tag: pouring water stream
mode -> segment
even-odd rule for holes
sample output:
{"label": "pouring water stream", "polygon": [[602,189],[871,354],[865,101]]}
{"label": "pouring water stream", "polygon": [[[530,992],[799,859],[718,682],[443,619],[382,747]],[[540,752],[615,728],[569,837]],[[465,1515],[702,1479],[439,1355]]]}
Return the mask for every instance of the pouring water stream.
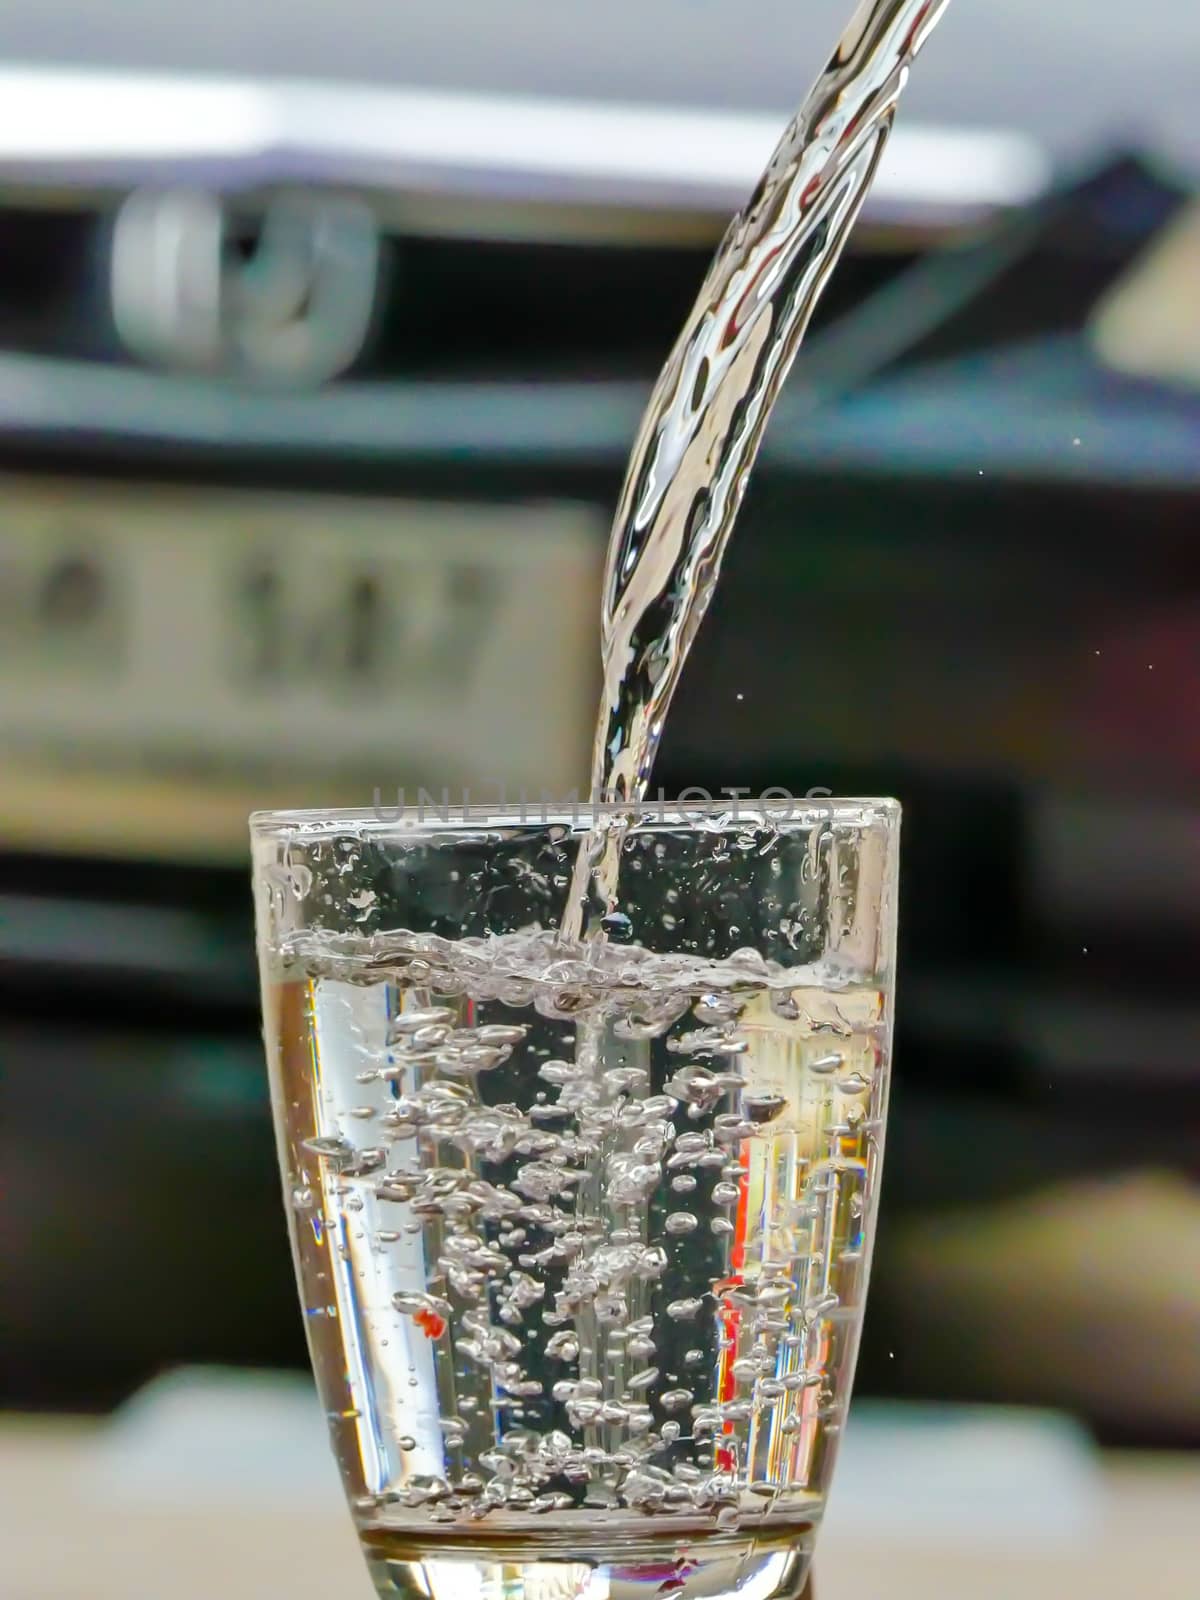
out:
{"label": "pouring water stream", "polygon": [[646,791],[669,704],[715,588],[726,548],[769,417],[826,282],[842,251],[879,164],[911,63],[940,19],[949,0],[865,0],[851,19],[828,64],[783,135],[746,207],[734,218],[708,270],[697,300],[655,385],[632,450],[610,537],[602,595],[602,693],[594,741],[591,795],[618,810],[599,819],[578,850],[561,931],[566,942],[604,933],[603,920],[616,909],[622,837],[620,807],[635,807]]}

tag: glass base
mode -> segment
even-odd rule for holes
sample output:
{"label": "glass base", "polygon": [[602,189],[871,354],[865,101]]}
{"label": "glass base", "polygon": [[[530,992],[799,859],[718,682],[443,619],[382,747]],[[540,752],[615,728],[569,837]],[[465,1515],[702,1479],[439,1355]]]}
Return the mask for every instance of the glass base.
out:
{"label": "glass base", "polygon": [[579,1533],[516,1539],[480,1538],[417,1539],[388,1530],[363,1530],[360,1538],[378,1596],[410,1600],[653,1600],[763,1600],[799,1600],[805,1592],[815,1531],[811,1523],[766,1533],[620,1537],[599,1548],[582,1548]]}

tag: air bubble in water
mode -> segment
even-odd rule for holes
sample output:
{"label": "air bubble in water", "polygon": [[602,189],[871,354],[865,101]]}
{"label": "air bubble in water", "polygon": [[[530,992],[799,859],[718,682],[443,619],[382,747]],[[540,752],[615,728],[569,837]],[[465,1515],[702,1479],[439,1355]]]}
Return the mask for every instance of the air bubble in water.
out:
{"label": "air bubble in water", "polygon": [[654,1367],[649,1367],[635,1374],[627,1380],[627,1387],[631,1390],[638,1391],[652,1386],[659,1376],[659,1370]]}
{"label": "air bubble in water", "polygon": [[778,1117],[788,1103],[786,1099],[781,1093],[763,1092],[744,1092],[742,1099],[742,1109],[746,1117],[754,1123],[767,1123]]}
{"label": "air bubble in water", "polygon": [[453,1013],[449,1008],[425,1008],[403,1012],[392,1020],[389,1031],[393,1035],[403,1035],[412,1033],[422,1027],[452,1021]]}
{"label": "air bubble in water", "polygon": [[860,1073],[854,1072],[836,1080],[836,1087],[840,1093],[851,1096],[860,1096],[870,1089],[870,1081]]}

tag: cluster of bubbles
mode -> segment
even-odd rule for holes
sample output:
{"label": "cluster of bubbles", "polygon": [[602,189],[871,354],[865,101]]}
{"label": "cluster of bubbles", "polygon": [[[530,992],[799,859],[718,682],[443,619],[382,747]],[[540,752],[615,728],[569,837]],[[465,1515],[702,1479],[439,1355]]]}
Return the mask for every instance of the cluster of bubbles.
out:
{"label": "cluster of bubbles", "polygon": [[[389,981],[407,990],[429,990],[441,997],[469,996],[475,1002],[495,1001],[510,1007],[532,1007],[541,1016],[563,1020],[602,1013],[615,1019],[618,1038],[658,1038],[694,1004],[702,1022],[726,1023],[752,993],[767,989],[781,1016],[796,1015],[790,992],[801,983],[835,991],[856,981],[854,972],[831,957],[799,968],[782,966],[749,946],[717,959],[686,953],[661,953],[602,940],[566,944],[556,929],[534,929],[519,933],[450,939],[440,935],[389,931],[372,934],[305,931],[283,939],[279,952],[284,964],[300,962],[310,977],[365,984]],[[418,1064],[435,1064],[439,1043],[428,1036],[416,1046],[423,1058]],[[449,1049],[439,1070],[453,1070],[455,1050]],[[499,1061],[475,1063],[480,1071]],[[448,1025],[440,1017],[431,1026]]]}
{"label": "cluster of bubbles", "polygon": [[[377,1236],[386,1245],[405,1231],[424,1235],[426,1287],[395,1292],[392,1307],[434,1342],[437,1361],[452,1365],[458,1414],[440,1419],[448,1464],[443,1475],[412,1472],[361,1508],[393,1502],[444,1523],[500,1511],[539,1514],[584,1506],[708,1518],[730,1530],[750,1511],[784,1512],[794,1485],[786,1472],[755,1480],[748,1442],[750,1424],[773,1429],[784,1445],[815,1411],[834,1427],[836,1403],[814,1333],[839,1300],[821,1287],[803,1226],[819,1213],[823,1196],[816,1180],[780,1202],[781,1237],[803,1241],[773,1262],[759,1246],[744,1262],[745,1141],[770,1136],[789,1099],[743,1072],[752,1042],[742,1024],[748,1005],[764,996],[780,1025],[797,1020],[796,977],[747,950],[719,962],[599,944],[564,951],[552,935],[535,932],[472,942],[396,934],[303,952],[309,977],[392,985],[405,1001],[389,1025],[386,1051],[358,1079],[387,1085],[386,1109],[349,1107],[378,1130],[378,1144],[330,1134],[305,1140],[351,1197],[365,1182],[377,1204],[394,1204],[399,1222]],[[806,1067],[837,1082],[844,1100],[866,1094],[871,1079],[848,1069],[835,1037]],[[526,1008],[560,1026],[547,1032],[564,1054],[533,1049],[533,1021],[487,1020],[489,1003]],[[525,1105],[496,1099],[487,1086],[517,1051]],[[699,1247],[709,1252],[696,1271],[680,1270]]]}

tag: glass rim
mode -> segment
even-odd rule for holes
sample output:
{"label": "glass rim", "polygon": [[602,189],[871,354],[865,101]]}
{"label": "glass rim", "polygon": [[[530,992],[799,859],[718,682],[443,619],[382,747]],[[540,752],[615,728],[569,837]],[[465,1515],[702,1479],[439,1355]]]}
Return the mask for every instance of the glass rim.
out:
{"label": "glass rim", "polygon": [[568,803],[530,799],[513,802],[459,806],[439,803],[397,806],[260,810],[249,814],[249,828],[252,839],[330,836],[353,831],[356,835],[425,834],[458,833],[486,828],[566,828],[582,836],[600,817],[627,816],[638,828],[710,828],[727,818],[730,827],[766,820],[794,828],[822,821],[865,828],[878,823],[894,824],[901,816],[901,803],[893,797],[830,797],[791,796],[787,793],[694,800],[685,797],[669,800],[649,799],[632,805],[606,802]]}

